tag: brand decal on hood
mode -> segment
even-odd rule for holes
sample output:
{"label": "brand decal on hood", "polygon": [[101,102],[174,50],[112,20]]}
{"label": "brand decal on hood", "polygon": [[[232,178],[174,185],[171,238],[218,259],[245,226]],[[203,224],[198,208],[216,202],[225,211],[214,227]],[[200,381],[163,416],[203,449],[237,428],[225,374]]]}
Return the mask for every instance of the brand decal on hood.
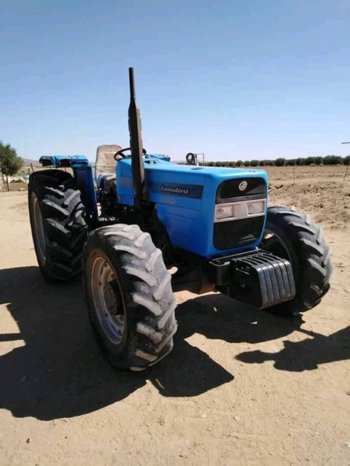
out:
{"label": "brand decal on hood", "polygon": [[192,185],[178,184],[174,185],[166,184],[160,184],[159,189],[160,192],[181,196],[193,198],[202,198],[203,186],[197,185]]}

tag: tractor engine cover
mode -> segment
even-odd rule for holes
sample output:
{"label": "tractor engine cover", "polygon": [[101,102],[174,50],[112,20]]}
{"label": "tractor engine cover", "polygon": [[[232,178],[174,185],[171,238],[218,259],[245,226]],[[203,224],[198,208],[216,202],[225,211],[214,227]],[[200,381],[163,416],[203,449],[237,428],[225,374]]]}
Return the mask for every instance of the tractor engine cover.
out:
{"label": "tractor engine cover", "polygon": [[[143,191],[144,199],[156,205],[158,217],[166,229],[173,246],[208,259],[220,256],[224,256],[254,249],[261,243],[266,218],[267,200],[267,174],[261,170],[178,165],[168,161],[163,157],[146,154],[144,158],[144,166],[145,178]],[[116,170],[118,203],[122,205],[134,206],[135,191],[132,181],[131,158],[126,158],[119,161]]]}

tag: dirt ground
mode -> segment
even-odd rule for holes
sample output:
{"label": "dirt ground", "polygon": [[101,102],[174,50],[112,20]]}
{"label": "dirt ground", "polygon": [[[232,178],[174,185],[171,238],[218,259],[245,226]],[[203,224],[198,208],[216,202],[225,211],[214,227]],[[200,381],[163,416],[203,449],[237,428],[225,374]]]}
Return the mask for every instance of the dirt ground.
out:
{"label": "dirt ground", "polygon": [[178,465],[350,465],[350,172],[344,179],[345,167],[296,167],[282,169],[271,169],[271,204],[290,204],[309,212],[323,225],[326,238],[332,249],[334,270],[331,289],[320,305],[298,319],[288,320],[242,305],[219,294],[200,296],[182,292],[177,294],[179,330],[175,340],[175,349],[164,361],[147,372],[139,374],[124,374],[114,371],[104,360],[96,344],[88,322],[80,283],[57,286],[48,285],[40,278],[32,243],[24,192],[0,193],[0,465],[98,465]]}

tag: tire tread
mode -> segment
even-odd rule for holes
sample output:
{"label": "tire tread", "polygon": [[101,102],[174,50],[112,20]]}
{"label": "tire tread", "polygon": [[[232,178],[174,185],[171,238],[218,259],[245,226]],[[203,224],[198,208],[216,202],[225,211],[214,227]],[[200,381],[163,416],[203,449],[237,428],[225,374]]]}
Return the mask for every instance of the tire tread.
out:
{"label": "tire tread", "polygon": [[83,247],[87,237],[87,225],[85,217],[85,208],[80,197],[80,191],[76,189],[74,180],[70,174],[60,170],[44,170],[39,172],[35,172],[30,176],[29,187],[29,206],[34,244],[36,248],[34,227],[36,223],[32,220],[31,193],[36,195],[40,205],[46,237],[46,259],[44,264],[39,264],[42,275],[48,281],[68,281],[77,277],[81,271],[81,262]]}
{"label": "tire tread", "polygon": [[282,206],[273,206],[268,208],[267,220],[267,224],[266,228],[270,231],[274,231],[284,237],[291,246],[289,253],[292,255],[291,260],[295,277],[297,291],[296,296],[293,300],[273,307],[272,311],[284,314],[296,314],[310,309],[317,305],[330,288],[329,283],[332,271],[330,250],[324,239],[322,229],[313,223],[308,215],[295,209]]}
{"label": "tire tread", "polygon": [[171,285],[171,276],[165,267],[160,250],[155,247],[149,234],[141,231],[137,225],[114,224],[110,226],[102,227],[91,233],[86,246],[84,274],[87,298],[89,297],[87,286],[87,264],[89,254],[97,248],[110,251],[110,260],[118,274],[118,279],[125,295],[128,322],[133,321],[132,334],[128,336],[127,351],[121,350],[120,354],[112,354],[100,330],[93,303],[88,299],[89,314],[95,333],[112,365],[120,369],[139,370],[145,369],[159,361],[169,353],[173,346],[173,336],[177,329],[177,323],[175,317],[175,301]]}

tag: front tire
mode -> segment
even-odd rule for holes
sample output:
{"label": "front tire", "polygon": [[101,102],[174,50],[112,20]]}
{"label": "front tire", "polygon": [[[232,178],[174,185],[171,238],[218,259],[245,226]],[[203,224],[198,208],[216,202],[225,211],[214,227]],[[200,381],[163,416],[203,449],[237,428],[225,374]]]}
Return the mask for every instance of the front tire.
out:
{"label": "front tire", "polygon": [[175,317],[175,300],[171,286],[171,277],[164,265],[161,251],[155,247],[149,234],[142,232],[137,225],[116,224],[111,226],[101,227],[90,234],[85,250],[83,274],[89,316],[97,339],[103,351],[112,365],[119,369],[142,370],[156,363],[170,352],[173,346],[173,336],[177,328]]}
{"label": "front tire", "polygon": [[289,260],[292,266],[296,288],[296,295],[293,300],[274,306],[269,310],[282,314],[296,314],[309,310],[319,303],[330,287],[329,283],[332,270],[329,248],[325,241],[320,227],[312,223],[308,215],[287,207],[274,206],[268,208],[264,239],[261,248],[269,251],[278,256]]}

